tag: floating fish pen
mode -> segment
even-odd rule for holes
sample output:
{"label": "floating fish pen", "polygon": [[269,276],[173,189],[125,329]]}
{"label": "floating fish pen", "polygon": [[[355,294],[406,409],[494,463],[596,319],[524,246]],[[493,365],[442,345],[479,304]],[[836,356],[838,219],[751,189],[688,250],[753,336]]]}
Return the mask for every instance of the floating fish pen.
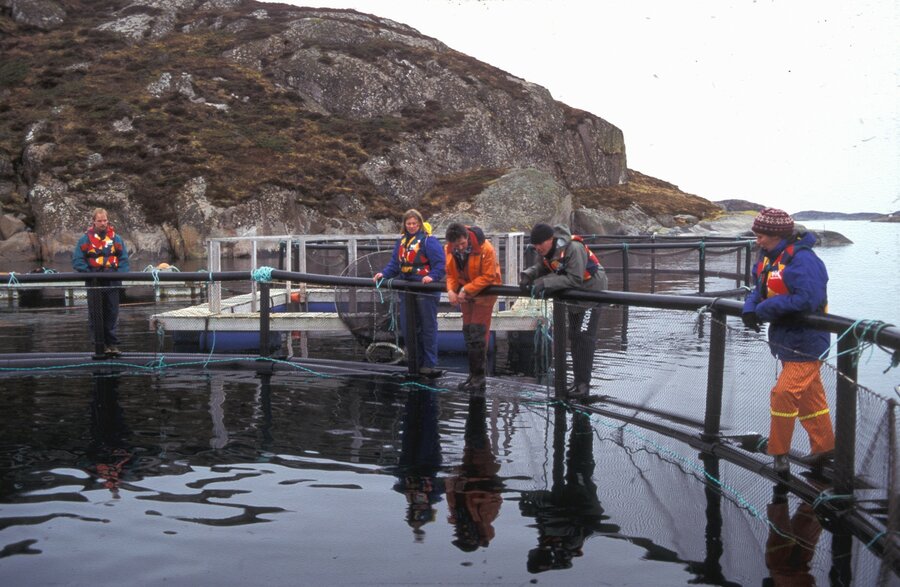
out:
{"label": "floating fish pen", "polygon": [[[603,573],[612,583],[734,585],[792,576],[847,585],[896,584],[898,572],[897,404],[892,390],[859,376],[863,351],[876,352],[889,367],[900,354],[900,331],[891,325],[830,315],[799,318],[811,326],[838,335],[823,374],[837,438],[833,464],[816,472],[801,464],[806,435],[794,434],[790,477],[777,474],[765,452],[769,390],[776,367],[763,337],[740,326],[741,302],[719,296],[616,291],[563,293],[550,299],[534,299],[514,285],[492,286],[511,311],[520,303],[532,313],[526,328],[532,374],[508,367],[524,338],[507,347],[508,359],[496,362],[483,397],[455,390],[465,373],[450,368],[438,378],[422,378],[411,368],[356,356],[331,338],[296,355],[270,342],[272,331],[291,331],[301,323],[280,325],[276,307],[303,291],[295,305],[329,301],[375,315],[374,299],[439,291],[443,284],[374,284],[370,277],[293,271],[293,257],[284,269],[256,267],[248,271],[118,276],[147,282],[180,279],[208,284],[210,334],[234,328],[221,317],[235,300],[215,299],[215,285],[240,284],[257,344],[253,353],[174,352],[171,332],[156,328],[165,312],[154,313],[152,329],[134,330],[122,345],[138,351],[110,360],[77,345],[61,324],[84,316],[60,316],[54,349],[0,355],[7,407],[0,448],[6,467],[0,514],[5,557],[0,576],[51,582],[50,569],[73,569],[72,559],[87,556],[109,568],[127,558],[133,580],[194,583],[210,573],[224,583],[252,580],[286,583],[301,577],[312,584],[365,582],[529,582],[537,575],[554,584],[587,584]],[[585,404],[567,396],[566,303],[589,300],[604,304],[592,384],[600,400]],[[238,563],[248,556],[268,560],[264,577]],[[48,283],[74,275],[25,275],[22,282]],[[125,553],[103,555],[112,537]],[[725,281],[741,279],[733,257]],[[73,402],[90,417],[79,425]],[[35,325],[28,340],[46,338]],[[341,336],[353,341],[353,330],[345,326]],[[90,575],[69,570],[74,582]]]}

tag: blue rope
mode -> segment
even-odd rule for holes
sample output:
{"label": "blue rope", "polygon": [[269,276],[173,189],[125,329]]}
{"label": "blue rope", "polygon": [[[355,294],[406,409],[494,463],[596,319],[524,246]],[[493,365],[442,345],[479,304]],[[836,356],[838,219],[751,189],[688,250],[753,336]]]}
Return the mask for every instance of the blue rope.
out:
{"label": "blue rope", "polygon": [[[872,340],[876,339],[881,330],[894,325],[877,320],[859,319],[838,336],[833,344],[819,356],[819,360],[824,360],[831,350],[837,347],[838,343],[847,335],[851,333],[855,334],[857,338],[857,345],[853,348],[847,350],[836,354],[836,358],[842,355],[852,354],[853,367],[857,367],[865,351],[869,349],[869,357],[871,357],[872,346],[876,346],[887,353],[891,356],[890,365],[885,369],[884,373],[891,369],[900,365],[900,355],[896,352],[892,353],[876,343],[864,339],[869,332],[873,331],[871,336]],[[857,333],[857,329],[862,325],[862,329]]]}
{"label": "blue rope", "polygon": [[274,270],[274,268],[266,266],[258,268],[251,273],[251,276],[254,281],[261,282],[270,282],[272,278],[272,273]]}
{"label": "blue rope", "polygon": [[384,300],[383,293],[380,289],[380,288],[383,282],[384,284],[385,278],[384,277],[377,279],[375,282],[375,287],[376,291],[379,295],[380,301],[380,303],[384,303]]}
{"label": "blue rope", "polygon": [[13,285],[18,285],[19,283],[18,279],[15,276],[15,272],[10,272],[9,275],[8,285],[12,286]]}
{"label": "blue rope", "polygon": [[43,273],[46,274],[54,274],[59,273],[55,270],[50,268],[43,268]]}
{"label": "blue rope", "polygon": [[866,548],[871,550],[871,548],[874,544],[876,542],[881,538],[886,535],[886,531],[882,531],[877,534],[866,544]]}
{"label": "blue rope", "polygon": [[814,510],[818,508],[822,504],[830,501],[837,500],[852,500],[854,495],[830,494],[826,491],[824,491],[817,496],[812,505]]}
{"label": "blue rope", "polygon": [[206,360],[203,365],[203,369],[207,369],[209,362],[212,358],[214,351],[216,340],[216,331],[212,331],[212,344],[208,355]]}
{"label": "blue rope", "polygon": [[398,385],[401,387],[411,387],[423,389],[428,391],[437,392],[447,392],[451,390],[444,388],[432,387],[427,385],[412,381],[409,382],[405,382]]}

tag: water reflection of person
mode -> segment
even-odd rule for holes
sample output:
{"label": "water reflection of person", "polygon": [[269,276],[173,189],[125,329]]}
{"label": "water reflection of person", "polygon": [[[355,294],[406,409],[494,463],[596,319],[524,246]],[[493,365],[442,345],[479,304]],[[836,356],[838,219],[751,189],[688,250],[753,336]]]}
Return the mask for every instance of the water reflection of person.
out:
{"label": "water reflection of person", "polygon": [[584,540],[595,532],[618,533],[620,529],[617,525],[604,523],[607,518],[597,495],[597,487],[593,480],[595,464],[593,453],[593,433],[588,414],[577,412],[573,414],[572,426],[567,452],[563,464],[564,438],[566,427],[566,411],[562,406],[555,406],[553,482],[551,490],[541,490],[525,493],[520,503],[520,509],[523,515],[535,518],[539,534],[538,547],[528,552],[527,569],[531,574],[554,569],[571,568],[573,558],[582,556]]}
{"label": "water reflection of person", "polygon": [[394,489],[406,495],[407,504],[406,521],[412,529],[417,542],[423,540],[424,536],[423,526],[436,518],[434,504],[439,502],[443,489],[437,474],[442,462],[441,449],[438,428],[438,416],[439,406],[436,393],[427,391],[413,391],[408,395],[402,426],[402,441],[398,475],[399,479]]}
{"label": "water reflection of person", "polygon": [[93,380],[93,389],[91,405],[91,442],[88,448],[88,456],[93,463],[93,471],[115,498],[120,497],[118,492],[124,468],[133,457],[126,439],[130,432],[127,427],[124,417],[124,412],[118,401],[118,391],[119,379],[117,375],[95,374]]}
{"label": "water reflection of person", "polygon": [[811,572],[810,564],[822,531],[822,527],[811,505],[803,501],[791,517],[787,496],[787,486],[781,483],[774,486],[772,502],[767,506],[767,514],[770,524],[766,547],[765,560],[770,576],[762,582],[764,586],[787,587],[815,586],[816,582]]}
{"label": "water reflection of person", "polygon": [[500,467],[492,451],[487,432],[485,409],[486,401],[484,397],[474,396],[470,397],[464,436],[465,440],[462,462],[455,475],[446,479],[445,484],[449,514],[448,520],[455,528],[455,538],[452,543],[463,551],[470,552],[480,547],[487,547],[496,534],[492,524],[499,514],[502,501],[501,493],[503,485],[497,474]]}

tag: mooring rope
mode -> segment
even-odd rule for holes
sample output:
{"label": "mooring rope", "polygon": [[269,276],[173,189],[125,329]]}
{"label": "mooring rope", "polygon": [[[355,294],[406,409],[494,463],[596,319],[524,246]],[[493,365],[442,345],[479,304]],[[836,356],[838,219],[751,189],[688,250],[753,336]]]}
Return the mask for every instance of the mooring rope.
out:
{"label": "mooring rope", "polygon": [[275,269],[272,267],[266,266],[262,266],[252,271],[251,276],[254,281],[259,282],[270,282],[272,279],[272,273]]}
{"label": "mooring rope", "polygon": [[[852,365],[857,367],[865,351],[869,351],[867,363],[872,354],[872,347],[876,347],[887,353],[890,357],[890,363],[883,373],[900,365],[900,351],[890,351],[876,342],[878,334],[885,328],[895,326],[880,320],[858,319],[836,338],[835,342],[819,356],[819,361],[825,361],[831,350],[836,348],[841,340],[852,332],[857,339],[855,346],[842,352],[835,353],[835,358],[848,354],[852,355]],[[871,340],[865,340],[866,336],[871,331]],[[862,325],[862,330],[856,331]]]}

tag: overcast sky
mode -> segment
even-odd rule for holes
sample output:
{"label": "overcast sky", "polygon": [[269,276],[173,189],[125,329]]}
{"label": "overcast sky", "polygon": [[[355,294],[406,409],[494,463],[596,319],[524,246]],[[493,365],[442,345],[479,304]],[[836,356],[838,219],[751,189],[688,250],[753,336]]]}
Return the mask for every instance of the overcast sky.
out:
{"label": "overcast sky", "polygon": [[890,0],[290,0],[288,4],[353,9],[405,23],[459,51],[547,88],[557,100],[590,112],[618,126],[624,132],[629,167],[678,185],[683,190],[713,200],[739,198],[796,212],[810,209],[846,212],[869,211],[886,213],[900,209],[900,24],[900,2]]}

